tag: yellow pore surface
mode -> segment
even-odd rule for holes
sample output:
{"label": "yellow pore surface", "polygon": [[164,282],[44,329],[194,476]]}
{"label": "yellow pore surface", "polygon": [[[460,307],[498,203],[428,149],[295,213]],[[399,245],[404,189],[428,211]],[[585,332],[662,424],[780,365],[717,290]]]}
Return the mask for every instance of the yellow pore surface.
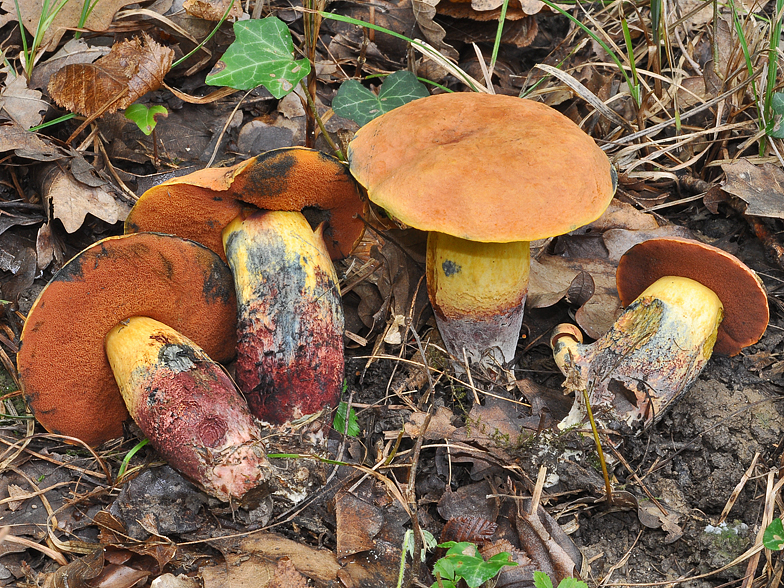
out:
{"label": "yellow pore surface", "polygon": [[647,297],[656,298],[667,304],[670,312],[676,315],[669,318],[676,319],[676,323],[684,325],[684,332],[681,336],[686,336],[689,341],[705,341],[703,352],[706,358],[711,355],[716,338],[718,328],[723,318],[724,308],[718,296],[710,289],[696,281],[688,278],[671,276],[665,276],[653,283],[639,296],[638,300]]}
{"label": "yellow pore surface", "polygon": [[430,232],[428,236],[427,261],[427,280],[431,301],[439,312],[446,317],[495,315],[519,306],[524,300],[528,288],[530,260],[529,242],[489,243],[466,240],[443,233]]}

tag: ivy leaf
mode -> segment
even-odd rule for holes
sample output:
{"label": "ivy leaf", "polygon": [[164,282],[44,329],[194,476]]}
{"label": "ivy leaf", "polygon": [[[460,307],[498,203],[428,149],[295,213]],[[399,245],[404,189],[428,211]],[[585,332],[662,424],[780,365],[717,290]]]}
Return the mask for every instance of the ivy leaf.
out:
{"label": "ivy leaf", "polygon": [[770,137],[777,138],[784,138],[784,93],[778,92],[773,94],[771,102],[771,115],[766,127],[766,132]]}
{"label": "ivy leaf", "polygon": [[240,90],[250,90],[262,84],[275,98],[282,98],[291,92],[295,87],[310,71],[310,64],[307,59],[294,60],[294,48],[291,35],[285,23],[276,17],[268,17],[263,19],[253,19],[234,23],[235,40],[207,76],[206,83],[210,85],[231,87]]}
{"label": "ivy leaf", "polygon": [[765,529],[763,537],[763,543],[766,548],[775,551],[781,551],[784,547],[784,526],[781,519],[778,518],[773,520],[769,526]]}
{"label": "ivy leaf", "polygon": [[163,105],[154,105],[151,107],[141,104],[132,104],[126,108],[124,113],[125,117],[134,122],[145,135],[150,135],[156,127],[159,116],[168,117],[168,110]]}
{"label": "ivy leaf", "polygon": [[353,120],[362,126],[377,117],[409,102],[429,95],[427,88],[417,80],[416,76],[408,71],[398,71],[388,75],[380,87],[378,97],[356,80],[348,80],[341,85],[332,103],[333,110],[339,116]]}

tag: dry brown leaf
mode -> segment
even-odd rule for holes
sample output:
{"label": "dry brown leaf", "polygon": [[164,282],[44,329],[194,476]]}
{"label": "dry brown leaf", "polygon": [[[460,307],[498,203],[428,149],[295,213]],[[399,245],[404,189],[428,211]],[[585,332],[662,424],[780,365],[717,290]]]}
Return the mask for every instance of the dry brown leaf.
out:
{"label": "dry brown leaf", "polygon": [[[15,484],[8,484],[8,490],[9,498],[13,498],[23,496],[29,494],[28,491]],[[22,500],[12,500],[8,502],[8,508],[12,511],[16,511],[24,502],[23,498]]]}
{"label": "dry brown leaf", "polygon": [[41,123],[44,115],[48,108],[48,104],[41,99],[43,93],[28,88],[27,81],[23,76],[14,76],[10,72],[6,79],[6,85],[0,93],[0,109],[24,129],[28,129]]}
{"label": "dry brown leaf", "polygon": [[436,6],[440,0],[412,0],[412,7],[416,21],[426,40],[447,58],[458,60],[459,55],[456,49],[444,41],[446,34],[445,29],[439,24],[434,19],[436,15]]}
{"label": "dry brown leaf", "polygon": [[723,164],[722,168],[728,178],[721,188],[726,192],[743,200],[748,205],[745,211],[747,215],[784,219],[784,172],[773,164],[765,163],[760,166],[755,166],[743,158],[733,163]]}
{"label": "dry brown leaf", "polygon": [[29,81],[29,88],[46,88],[52,75],[66,65],[75,64],[93,63],[97,59],[109,53],[110,48],[101,46],[90,46],[82,39],[71,39],[50,58],[37,64]]}
{"label": "dry brown leaf", "polygon": [[6,124],[0,124],[0,153],[10,151],[23,152],[22,156],[29,157],[39,155],[33,159],[47,160],[62,157],[57,153],[57,149],[41,138],[38,134],[30,132],[14,121],[11,121]]}
{"label": "dry brown leaf", "polygon": [[[63,36],[68,30],[77,28],[80,21],[84,3],[80,2],[67,1],[64,5],[51,24],[45,31],[41,45],[42,51],[50,51],[55,49]],[[0,15],[0,27],[7,22],[17,22],[15,3],[18,1],[25,28],[31,35],[35,34],[41,16],[44,3],[40,0],[1,0],[0,8],[8,14]],[[94,4],[92,11],[85,21],[84,28],[93,31],[106,31],[111,24],[117,11],[125,5],[133,3],[135,0],[101,0]],[[49,2],[50,7],[56,6],[59,2]]]}
{"label": "dry brown leaf", "polygon": [[89,186],[76,180],[72,174],[58,166],[53,166],[42,173],[42,195],[47,202],[51,202],[54,217],[60,219],[66,231],[72,233],[82,226],[87,212],[111,224],[124,220],[130,211],[130,207],[127,203],[117,200],[107,184],[99,186]]}
{"label": "dry brown leaf", "polygon": [[215,0],[211,2],[204,0],[185,0],[183,7],[188,14],[194,17],[212,21],[220,21],[229,5],[229,1],[234,1],[228,15],[228,20],[237,20],[242,16],[243,12],[242,6],[239,0]]}
{"label": "dry brown leaf", "polygon": [[172,64],[174,51],[157,43],[144,32],[142,36],[116,43],[109,54],[90,64],[79,64],[67,65],[52,75],[48,87],[49,93],[59,106],[88,117],[101,113],[109,113],[126,108],[145,94],[160,87]]}

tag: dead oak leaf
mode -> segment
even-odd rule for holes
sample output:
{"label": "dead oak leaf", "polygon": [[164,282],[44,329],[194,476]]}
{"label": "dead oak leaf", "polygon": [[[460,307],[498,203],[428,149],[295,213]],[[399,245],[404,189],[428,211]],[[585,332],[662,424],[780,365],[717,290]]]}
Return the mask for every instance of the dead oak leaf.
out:
{"label": "dead oak leaf", "polygon": [[41,99],[43,93],[28,88],[27,81],[23,76],[13,76],[9,74],[6,80],[6,84],[0,93],[0,107],[8,116],[22,127],[28,129],[39,124],[48,108],[48,104]]}
{"label": "dead oak leaf", "polygon": [[127,108],[145,94],[160,87],[172,64],[174,51],[157,43],[149,35],[144,34],[140,37],[116,43],[110,53],[91,64],[68,64],[52,75],[48,87],[49,93],[59,106],[89,117],[97,114],[110,113]]}

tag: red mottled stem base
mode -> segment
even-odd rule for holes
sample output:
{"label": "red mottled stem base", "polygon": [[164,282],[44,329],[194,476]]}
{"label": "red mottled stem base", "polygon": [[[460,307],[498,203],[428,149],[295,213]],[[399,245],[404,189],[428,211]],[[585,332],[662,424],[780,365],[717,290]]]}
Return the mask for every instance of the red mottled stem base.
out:
{"label": "red mottled stem base", "polygon": [[173,467],[202,487],[210,494],[222,500],[240,499],[248,492],[268,480],[271,467],[267,459],[259,431],[243,398],[227,374],[195,344],[166,325],[145,317],[133,317],[113,328],[106,337],[106,351],[116,379],[130,414],[159,454]]}
{"label": "red mottled stem base", "polygon": [[226,255],[234,277],[238,306],[238,337],[236,378],[255,416],[263,421],[277,425],[338,405],[344,374],[343,332],[344,318],[337,277],[319,228],[314,232],[301,212],[256,212],[244,219],[240,216],[226,227],[223,234]]}

